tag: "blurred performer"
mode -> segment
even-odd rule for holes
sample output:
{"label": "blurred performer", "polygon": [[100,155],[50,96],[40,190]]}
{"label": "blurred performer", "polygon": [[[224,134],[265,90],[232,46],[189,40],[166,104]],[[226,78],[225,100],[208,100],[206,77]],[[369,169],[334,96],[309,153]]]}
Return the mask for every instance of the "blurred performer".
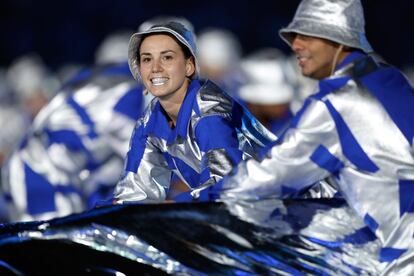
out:
{"label": "blurred performer", "polygon": [[[18,144],[24,132],[26,126],[24,118],[22,114],[21,108],[15,100],[13,92],[7,83],[4,71],[0,68],[0,124],[1,128],[0,135],[0,177],[1,175],[1,169],[5,161],[13,150]],[[5,221],[7,217],[6,204],[3,198],[0,197],[0,222]],[[0,179],[0,188],[1,186],[1,177]]]}
{"label": "blurred performer", "polygon": [[13,149],[17,146],[19,141],[22,137],[24,132],[25,126],[25,120],[21,109],[15,96],[14,92],[9,85],[6,76],[5,70],[0,68],[0,124],[1,128],[0,135],[0,168],[2,167],[4,162]]}
{"label": "blurred performer", "polygon": [[41,220],[83,211],[107,195],[112,195],[112,190],[122,171],[124,157],[128,149],[129,140],[135,124],[143,109],[142,90],[141,85],[132,78],[126,59],[128,41],[124,41],[124,50],[117,47],[106,47],[106,49],[124,52],[124,58],[105,60],[105,64],[98,65],[92,68],[83,70],[62,86],[61,90],[37,116],[18,150],[13,153],[4,170],[2,192],[9,206],[9,220],[14,221]]}
{"label": "blurred performer", "polygon": [[58,80],[51,74],[42,60],[37,54],[30,54],[17,58],[10,66],[7,73],[7,79],[13,90],[17,93],[20,104],[21,105],[28,124],[30,124],[39,111],[45,106],[54,95],[59,86]]}
{"label": "blurred performer", "polygon": [[239,88],[239,97],[244,101],[251,112],[259,121],[271,131],[278,136],[286,129],[293,115],[290,108],[290,104],[294,95],[293,87],[288,80],[285,73],[286,65],[286,58],[278,49],[272,48],[267,48],[256,51],[241,62],[242,71],[246,77],[246,83]]}
{"label": "blurred performer", "polygon": [[197,198],[199,191],[213,185],[232,169],[232,167],[244,158],[256,157],[257,151],[272,140],[273,136],[240,105],[211,81],[203,81],[199,79],[197,51],[193,33],[180,23],[173,21],[153,26],[145,31],[136,33],[131,37],[129,49],[129,62],[131,71],[136,79],[141,79],[146,88],[155,98],[150,104],[145,114],[139,121],[132,136],[130,149],[127,156],[125,175],[117,185],[114,195],[116,204],[134,201],[158,202],[165,200],[170,187],[171,179],[173,171],[187,186],[187,190],[191,190],[191,197]]}
{"label": "blurred performer", "polygon": [[197,41],[200,64],[200,75],[204,78],[209,79],[216,83],[227,93],[234,97],[238,97],[237,93],[240,85],[243,83],[243,79],[239,65],[242,53],[242,48],[238,39],[233,33],[226,29],[214,28],[209,28],[202,31],[198,34]]}
{"label": "blurred performer", "polygon": [[383,275],[412,275],[414,271],[414,199],[414,107],[414,90],[405,77],[397,68],[378,61],[370,55],[372,49],[365,36],[363,8],[359,0],[330,1],[326,0],[302,0],[290,25],[280,30],[280,35],[291,47],[295,53],[303,75],[319,80],[319,91],[308,98],[283,137],[268,150],[266,158],[260,162],[253,160],[241,163],[231,177],[224,179],[221,191],[221,198],[256,198],[272,196],[287,197],[327,176],[335,176],[340,191],[350,205],[382,243],[379,259],[385,263],[392,262]]}
{"label": "blurred performer", "polygon": [[8,105],[0,104],[0,124],[2,129],[0,133],[0,167],[2,167],[4,163],[8,156],[11,152],[17,145],[19,140],[21,139],[24,132],[25,123],[19,111],[19,109]]}

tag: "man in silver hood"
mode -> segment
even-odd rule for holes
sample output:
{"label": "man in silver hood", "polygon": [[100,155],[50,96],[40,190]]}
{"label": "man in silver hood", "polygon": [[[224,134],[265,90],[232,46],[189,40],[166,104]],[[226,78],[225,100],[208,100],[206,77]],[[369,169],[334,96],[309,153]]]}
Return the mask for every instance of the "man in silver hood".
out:
{"label": "man in silver hood", "polygon": [[402,73],[396,68],[378,61],[370,55],[372,49],[365,36],[363,8],[359,0],[303,0],[297,10],[292,22],[280,31],[280,35],[291,47],[296,56],[303,75],[319,80],[319,90],[308,98],[284,135],[269,147],[266,156],[262,161],[250,160],[241,163],[233,173],[215,186],[215,192],[210,191],[210,196],[225,198],[263,198],[271,196],[289,197],[319,180],[331,176],[336,179],[341,194],[383,244],[378,256],[381,262],[390,263],[386,271],[414,271],[414,260],[407,261],[414,251],[414,161],[413,148],[414,126],[414,91]]}

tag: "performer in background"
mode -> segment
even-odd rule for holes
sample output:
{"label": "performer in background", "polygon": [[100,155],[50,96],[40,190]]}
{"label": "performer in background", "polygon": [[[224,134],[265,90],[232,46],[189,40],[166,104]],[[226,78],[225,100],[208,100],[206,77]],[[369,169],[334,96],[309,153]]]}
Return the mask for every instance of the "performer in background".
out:
{"label": "performer in background", "polygon": [[288,125],[293,116],[291,105],[295,95],[294,86],[288,79],[286,72],[288,68],[286,57],[276,48],[263,48],[254,52],[242,60],[240,66],[246,79],[245,83],[239,88],[238,94],[240,98],[246,105],[252,114],[265,126],[273,133],[277,136],[281,135]]}
{"label": "performer in background", "polygon": [[[113,189],[123,170],[123,159],[128,149],[128,144],[136,121],[143,111],[142,86],[133,79],[126,60],[130,32],[122,48],[123,33],[113,34],[106,41],[111,41],[112,47],[107,47],[105,41],[102,45],[105,49],[125,52],[122,58],[116,58],[110,53],[106,53],[111,59],[103,57],[105,51],[99,51],[98,65],[81,71],[62,86],[61,90],[37,115],[19,147],[11,156],[3,169],[2,195],[8,206],[8,221],[43,220],[82,211],[94,206],[96,202],[112,196]],[[106,59],[102,64],[101,59]]]}

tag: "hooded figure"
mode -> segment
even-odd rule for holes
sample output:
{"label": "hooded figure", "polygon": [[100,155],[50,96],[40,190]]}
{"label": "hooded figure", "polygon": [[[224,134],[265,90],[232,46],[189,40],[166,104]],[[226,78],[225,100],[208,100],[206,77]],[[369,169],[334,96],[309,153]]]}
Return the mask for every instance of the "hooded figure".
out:
{"label": "hooded figure", "polygon": [[221,198],[260,198],[272,196],[285,197],[293,196],[316,181],[330,176],[335,178],[340,192],[349,204],[382,243],[382,248],[378,253],[379,260],[385,264],[391,263],[383,273],[403,271],[405,276],[414,273],[413,251],[414,247],[414,160],[413,149],[414,127],[414,90],[401,72],[394,67],[376,60],[369,54],[372,50],[365,36],[362,8],[360,0],[303,0],[300,5],[291,24],[280,31],[280,35],[289,43],[296,56],[303,75],[319,80],[319,90],[309,97],[293,119],[291,125],[280,139],[268,148],[266,156],[262,161],[250,160],[241,163],[235,172],[215,186]]}
{"label": "hooded figure", "polygon": [[245,58],[241,63],[241,67],[246,78],[246,83],[239,88],[239,96],[246,104],[249,109],[255,117],[273,133],[278,136],[282,133],[293,116],[290,107],[290,103],[293,99],[294,93],[292,84],[288,81],[286,73],[286,58],[277,48],[266,48],[258,51]]}
{"label": "hooded figure", "polygon": [[114,195],[116,203],[136,201],[157,202],[165,200],[169,191],[173,172],[185,183],[187,191],[191,191],[190,197],[177,199],[182,200],[197,198],[200,191],[215,184],[244,158],[257,157],[258,150],[274,139],[273,135],[269,132],[244,108],[212,82],[199,79],[199,70],[196,45],[193,33],[179,22],[172,21],[155,25],[144,31],[136,33],[131,37],[129,49],[129,63],[131,71],[135,78],[141,80],[149,92],[155,97],[148,107],[145,114],[138,122],[132,137],[125,167],[125,174],[117,186]]}
{"label": "hooded figure", "polygon": [[242,54],[242,47],[237,37],[233,33],[226,29],[214,28],[208,28],[198,33],[197,42],[199,51],[200,67],[202,76],[215,82],[229,94],[235,97],[238,97],[238,90],[244,80],[240,67],[240,62]]}

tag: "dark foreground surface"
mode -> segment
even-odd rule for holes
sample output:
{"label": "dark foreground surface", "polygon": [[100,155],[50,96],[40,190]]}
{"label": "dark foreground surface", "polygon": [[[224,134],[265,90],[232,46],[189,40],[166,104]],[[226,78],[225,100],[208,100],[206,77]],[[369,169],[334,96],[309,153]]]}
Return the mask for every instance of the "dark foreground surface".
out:
{"label": "dark foreground surface", "polygon": [[254,202],[196,203],[108,206],[83,213],[49,221],[11,224],[0,226],[0,276],[6,273],[17,275],[77,275],[81,274],[106,275],[160,275],[164,274],[195,275],[223,274],[228,275],[300,275],[304,274],[321,275],[344,275],[377,274],[379,268],[376,260],[379,244],[372,234],[341,200],[297,200],[283,201],[270,199]]}

